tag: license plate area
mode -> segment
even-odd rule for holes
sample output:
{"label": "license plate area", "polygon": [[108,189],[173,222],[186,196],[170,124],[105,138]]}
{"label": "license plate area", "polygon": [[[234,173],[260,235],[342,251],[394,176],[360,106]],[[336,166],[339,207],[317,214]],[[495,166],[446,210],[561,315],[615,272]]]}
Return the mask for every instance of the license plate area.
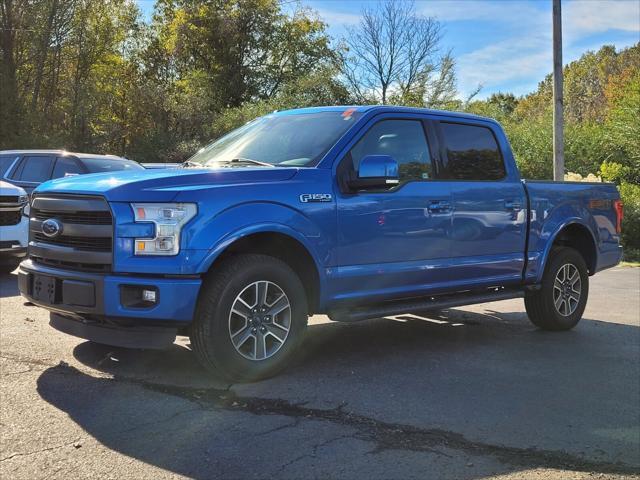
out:
{"label": "license plate area", "polygon": [[56,304],[56,278],[46,275],[34,274],[33,281],[33,288],[32,292],[34,300],[52,304]]}

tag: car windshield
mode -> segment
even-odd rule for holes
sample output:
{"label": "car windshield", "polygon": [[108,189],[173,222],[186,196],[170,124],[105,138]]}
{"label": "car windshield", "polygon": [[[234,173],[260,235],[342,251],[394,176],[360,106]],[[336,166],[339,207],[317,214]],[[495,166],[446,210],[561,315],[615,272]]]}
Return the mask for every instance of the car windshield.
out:
{"label": "car windshield", "polygon": [[145,168],[138,163],[132,160],[117,158],[81,158],[81,161],[86,167],[90,173],[95,173],[110,172],[126,170],[140,170]]}
{"label": "car windshield", "polygon": [[188,165],[215,167],[221,164],[233,162],[238,164],[272,166],[306,166],[322,158],[326,153],[355,122],[359,115],[355,109],[349,108],[342,111],[329,111],[310,113],[298,113],[281,115],[273,114],[261,117],[231,132],[203,148],[187,161]]}

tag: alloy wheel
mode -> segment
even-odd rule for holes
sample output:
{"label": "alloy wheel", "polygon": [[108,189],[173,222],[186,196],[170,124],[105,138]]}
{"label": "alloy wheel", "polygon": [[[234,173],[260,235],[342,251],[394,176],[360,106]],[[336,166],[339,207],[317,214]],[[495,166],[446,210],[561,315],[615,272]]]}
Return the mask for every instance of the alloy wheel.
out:
{"label": "alloy wheel", "polygon": [[270,281],[263,280],[252,283],[243,289],[237,296],[233,303],[229,317],[229,333],[232,344],[238,353],[249,360],[258,361],[266,360],[274,355],[280,350],[287,340],[291,326],[291,306],[288,298],[284,291],[276,284]]}
{"label": "alloy wheel", "polygon": [[582,284],[580,274],[576,266],[570,263],[561,266],[557,273],[554,281],[553,294],[553,299],[556,310],[563,316],[569,316],[575,312],[579,304]]}

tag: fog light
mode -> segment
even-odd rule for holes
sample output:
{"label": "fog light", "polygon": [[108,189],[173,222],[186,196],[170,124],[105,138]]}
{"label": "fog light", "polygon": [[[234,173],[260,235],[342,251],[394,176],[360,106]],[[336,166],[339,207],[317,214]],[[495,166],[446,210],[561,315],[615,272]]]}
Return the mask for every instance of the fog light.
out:
{"label": "fog light", "polygon": [[150,290],[144,289],[142,292],[142,299],[147,302],[150,302],[155,303],[156,301],[156,291],[154,290]]}
{"label": "fog light", "polygon": [[159,292],[156,286],[144,285],[120,285],[120,297],[121,305],[126,308],[150,308],[155,306],[159,301]]}

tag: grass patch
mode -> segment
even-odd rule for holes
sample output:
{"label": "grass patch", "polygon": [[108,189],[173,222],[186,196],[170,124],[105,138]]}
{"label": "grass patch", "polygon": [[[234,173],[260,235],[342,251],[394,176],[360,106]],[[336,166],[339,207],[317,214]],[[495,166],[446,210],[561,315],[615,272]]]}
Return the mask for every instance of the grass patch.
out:
{"label": "grass patch", "polygon": [[624,261],[620,263],[620,266],[627,267],[640,267],[640,262],[634,261]]}

